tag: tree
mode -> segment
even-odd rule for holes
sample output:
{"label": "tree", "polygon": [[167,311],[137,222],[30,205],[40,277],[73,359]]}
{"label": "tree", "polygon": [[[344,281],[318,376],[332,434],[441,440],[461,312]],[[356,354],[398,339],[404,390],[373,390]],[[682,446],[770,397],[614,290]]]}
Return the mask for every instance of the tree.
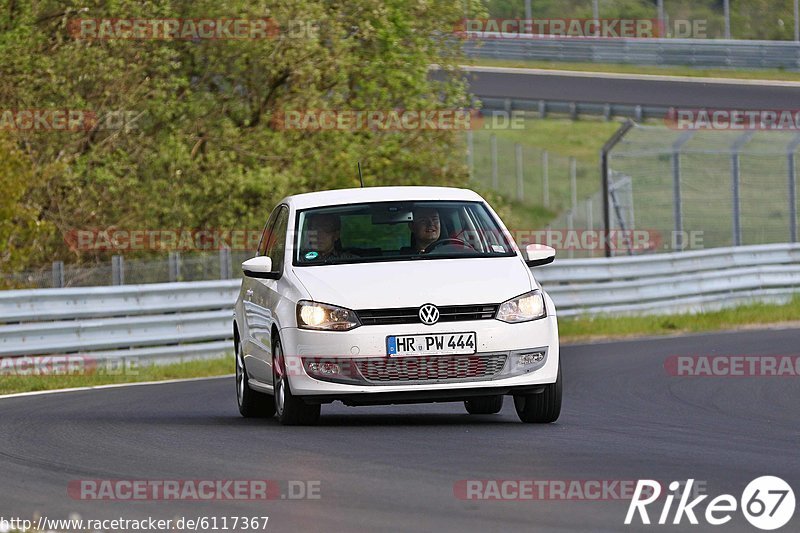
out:
{"label": "tree", "polygon": [[[357,185],[354,163],[361,159],[369,184],[464,184],[466,177],[459,137],[451,131],[415,131],[398,133],[375,131],[282,131],[273,124],[277,112],[294,109],[447,109],[468,107],[466,87],[455,77],[436,82],[428,77],[429,64],[436,63],[449,72],[456,72],[460,54],[458,43],[448,37],[455,21],[463,16],[463,3],[434,0],[289,0],[273,5],[236,0],[182,2],[178,0],[144,3],[129,0],[74,2],[35,0],[29,3],[11,2],[0,8],[0,109],[78,109],[96,113],[101,125],[82,131],[8,131],[14,145],[8,148],[24,160],[25,177],[0,169],[19,194],[14,201],[15,218],[21,212],[62,234],[76,228],[260,228],[273,204],[285,194]],[[162,40],[80,39],[72,34],[75,19],[222,18],[269,18],[283,30],[275,38],[238,40]],[[47,240],[45,254],[27,254],[15,246],[16,261],[5,261],[0,270],[19,268],[42,256],[80,261],[100,258],[70,250],[62,238]],[[14,242],[23,242],[24,226],[3,215]],[[128,121],[119,129],[102,127],[122,117]],[[469,9],[480,14],[479,3]]]}

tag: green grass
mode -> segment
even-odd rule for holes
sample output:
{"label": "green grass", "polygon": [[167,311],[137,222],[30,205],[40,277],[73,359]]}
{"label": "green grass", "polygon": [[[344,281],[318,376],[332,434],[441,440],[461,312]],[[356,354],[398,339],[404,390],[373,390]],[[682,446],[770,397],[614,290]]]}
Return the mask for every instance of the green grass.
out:
{"label": "green grass", "polygon": [[501,67],[528,68],[560,70],[569,71],[588,71],[592,72],[664,75],[695,77],[711,77],[737,79],[777,80],[784,81],[800,81],[800,72],[794,72],[776,69],[740,70],[697,68],[689,66],[655,66],[620,64],[609,64],[514,60],[503,60],[487,58],[474,58],[468,65],[473,65]]}
{"label": "green grass", "polygon": [[165,365],[154,365],[140,366],[130,365],[124,370],[117,371],[101,368],[91,373],[35,375],[14,375],[6,370],[0,377],[0,394],[83,387],[122,383],[156,381],[175,379],[218,376],[232,374],[234,370],[234,359],[231,354],[220,358],[190,361]]}
{"label": "green grass", "polygon": [[659,335],[672,335],[725,330],[757,325],[787,323],[800,321],[800,296],[796,296],[790,303],[783,305],[761,304],[752,304],[724,310],[694,314],[655,316],[638,316],[622,317],[600,316],[593,318],[572,318],[559,320],[559,330],[562,342],[567,343],[583,342],[600,339],[609,339]]}
{"label": "green grass", "polygon": [[[492,173],[490,139],[492,134],[497,135],[498,169],[498,194],[506,199],[506,207],[500,214],[509,227],[521,229],[540,229],[570,205],[569,157],[575,157],[577,165],[577,187],[579,201],[593,194],[600,189],[599,151],[608,138],[620,127],[618,122],[592,118],[575,121],[565,118],[529,118],[524,121],[524,128],[512,130],[476,131],[473,138],[474,158],[473,182],[482,193],[492,188]],[[523,173],[524,201],[516,201],[516,174],[515,143],[522,145],[524,169]],[[543,173],[542,150],[548,150],[550,208],[543,206]]]}

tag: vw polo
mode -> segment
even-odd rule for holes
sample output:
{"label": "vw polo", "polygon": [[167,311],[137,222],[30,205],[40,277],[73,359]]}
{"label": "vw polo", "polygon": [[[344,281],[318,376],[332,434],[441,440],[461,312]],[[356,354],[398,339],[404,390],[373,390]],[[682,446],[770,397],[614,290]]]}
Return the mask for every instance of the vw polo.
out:
{"label": "vw polo", "polygon": [[471,190],[437,187],[374,187],[308,193],[287,197],[274,209],[263,231],[256,256],[242,263],[244,278],[235,307],[233,330],[236,359],[236,387],[239,410],[244,417],[276,416],[282,424],[313,424],[319,420],[321,405],[337,401],[353,406],[406,403],[460,401],[471,415],[499,413],[505,395],[512,395],[516,412],[524,423],[550,423],[560,416],[562,389],[556,311],[552,301],[531,273],[531,268],[554,261],[554,249],[534,244],[521,251],[487,201]]}

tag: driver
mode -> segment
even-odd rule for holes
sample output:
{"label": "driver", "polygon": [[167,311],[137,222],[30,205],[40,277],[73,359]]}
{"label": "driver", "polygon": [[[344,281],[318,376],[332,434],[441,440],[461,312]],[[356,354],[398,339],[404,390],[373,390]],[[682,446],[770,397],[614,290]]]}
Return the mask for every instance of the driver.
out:
{"label": "driver", "polygon": [[424,253],[427,247],[439,240],[441,231],[440,216],[438,211],[434,208],[420,207],[413,211],[413,221],[408,223],[412,234],[411,240],[413,253]]}

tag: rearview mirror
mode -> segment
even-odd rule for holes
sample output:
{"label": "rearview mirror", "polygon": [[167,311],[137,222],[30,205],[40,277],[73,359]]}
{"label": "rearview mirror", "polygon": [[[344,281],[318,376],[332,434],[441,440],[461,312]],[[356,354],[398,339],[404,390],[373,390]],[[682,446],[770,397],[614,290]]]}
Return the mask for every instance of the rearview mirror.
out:
{"label": "rearview mirror", "polygon": [[528,267],[533,267],[540,266],[552,263],[555,258],[556,250],[552,247],[540,244],[529,244],[526,248],[526,263]]}
{"label": "rearview mirror", "polygon": [[277,279],[280,274],[272,271],[272,261],[270,257],[264,256],[259,256],[250,259],[242,263],[242,269],[245,276],[263,279]]}

